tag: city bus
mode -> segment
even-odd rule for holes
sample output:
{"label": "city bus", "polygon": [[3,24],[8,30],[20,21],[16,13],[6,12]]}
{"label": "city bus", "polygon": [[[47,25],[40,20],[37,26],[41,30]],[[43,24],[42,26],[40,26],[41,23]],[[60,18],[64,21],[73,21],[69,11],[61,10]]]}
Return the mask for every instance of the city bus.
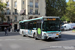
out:
{"label": "city bus", "polygon": [[60,18],[58,17],[39,17],[41,18],[37,18],[26,20],[24,20],[19,22],[20,30],[20,34],[23,36],[28,36],[33,37],[37,40],[38,39],[44,39],[42,40],[47,39],[55,38],[53,39],[57,38],[61,38],[60,24]]}

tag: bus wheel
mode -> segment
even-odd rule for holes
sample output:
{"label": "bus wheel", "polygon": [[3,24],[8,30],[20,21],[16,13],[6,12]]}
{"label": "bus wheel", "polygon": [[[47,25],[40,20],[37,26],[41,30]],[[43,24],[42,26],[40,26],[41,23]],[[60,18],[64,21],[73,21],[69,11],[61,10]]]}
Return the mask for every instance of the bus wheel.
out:
{"label": "bus wheel", "polygon": [[34,39],[35,37],[35,40],[39,40],[35,35]]}
{"label": "bus wheel", "polygon": [[39,39],[35,37],[35,40],[39,40]]}

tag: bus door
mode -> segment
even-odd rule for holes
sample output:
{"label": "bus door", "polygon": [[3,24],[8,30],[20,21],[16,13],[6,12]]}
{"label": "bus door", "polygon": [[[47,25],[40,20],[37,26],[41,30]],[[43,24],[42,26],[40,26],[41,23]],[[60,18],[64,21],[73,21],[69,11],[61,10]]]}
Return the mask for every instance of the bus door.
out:
{"label": "bus door", "polygon": [[37,38],[41,39],[42,35],[42,30],[41,25],[42,25],[40,20],[38,21],[37,22]]}

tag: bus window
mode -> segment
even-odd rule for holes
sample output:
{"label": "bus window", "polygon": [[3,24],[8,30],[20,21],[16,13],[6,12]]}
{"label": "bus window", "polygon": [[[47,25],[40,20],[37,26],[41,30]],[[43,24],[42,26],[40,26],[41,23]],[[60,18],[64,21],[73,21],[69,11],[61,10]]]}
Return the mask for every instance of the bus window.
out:
{"label": "bus window", "polygon": [[24,24],[25,23],[20,23],[20,27],[21,29],[25,29]]}
{"label": "bus window", "polygon": [[36,30],[36,22],[37,21],[33,22],[33,30]]}
{"label": "bus window", "polygon": [[30,22],[28,24],[28,29],[33,29],[33,24],[34,23]]}
{"label": "bus window", "polygon": [[36,22],[33,22],[33,28],[36,28]]}
{"label": "bus window", "polygon": [[44,21],[43,26],[43,31],[59,31],[60,26],[59,21]]}
{"label": "bus window", "polygon": [[25,29],[28,29],[28,23],[25,23]]}

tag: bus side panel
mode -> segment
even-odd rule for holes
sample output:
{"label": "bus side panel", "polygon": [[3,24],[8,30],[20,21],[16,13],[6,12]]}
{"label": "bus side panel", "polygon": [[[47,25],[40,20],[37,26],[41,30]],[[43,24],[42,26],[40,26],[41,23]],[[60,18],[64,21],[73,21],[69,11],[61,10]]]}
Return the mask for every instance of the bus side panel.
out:
{"label": "bus side panel", "polygon": [[25,29],[25,35],[29,36],[28,35],[28,29]]}

